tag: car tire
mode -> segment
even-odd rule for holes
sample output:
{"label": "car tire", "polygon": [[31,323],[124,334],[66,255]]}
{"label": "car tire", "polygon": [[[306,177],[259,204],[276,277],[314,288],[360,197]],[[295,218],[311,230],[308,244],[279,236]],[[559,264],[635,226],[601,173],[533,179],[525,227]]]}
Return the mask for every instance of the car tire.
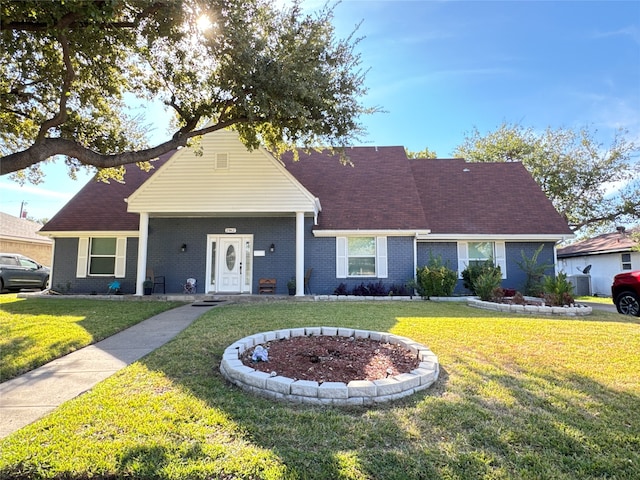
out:
{"label": "car tire", "polygon": [[46,277],[43,282],[43,283],[40,288],[41,291],[46,290],[49,281],[49,277]]}
{"label": "car tire", "polygon": [[615,302],[617,310],[620,314],[629,315],[640,317],[640,298],[633,292],[628,291],[622,293],[617,297]]}

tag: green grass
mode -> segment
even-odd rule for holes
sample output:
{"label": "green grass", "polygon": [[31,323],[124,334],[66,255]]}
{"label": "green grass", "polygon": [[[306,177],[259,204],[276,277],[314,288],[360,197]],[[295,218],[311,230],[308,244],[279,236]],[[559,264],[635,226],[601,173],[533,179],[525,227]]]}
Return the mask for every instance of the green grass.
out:
{"label": "green grass", "polygon": [[20,299],[13,295],[0,295],[0,380],[4,381],[37,367],[87,345],[94,343],[156,314],[179,305],[179,302],[162,302],[48,299]]}
{"label": "green grass", "polygon": [[613,305],[613,303],[611,297],[593,296],[581,296],[574,299],[577,301],[589,302],[602,304],[609,305]]}
{"label": "green grass", "polygon": [[[48,416],[0,441],[0,478],[173,478],[426,479],[640,479],[640,323],[635,319],[603,311],[580,319],[505,316],[457,304],[424,302],[337,302],[333,303],[278,303],[216,307],[201,317],[173,341],[95,387],[92,391],[67,403]],[[260,331],[310,325],[335,325],[393,332],[425,344],[439,356],[442,376],[431,388],[397,402],[374,407],[324,408],[277,403],[247,394],[226,383],[217,371],[223,350],[235,340]]]}

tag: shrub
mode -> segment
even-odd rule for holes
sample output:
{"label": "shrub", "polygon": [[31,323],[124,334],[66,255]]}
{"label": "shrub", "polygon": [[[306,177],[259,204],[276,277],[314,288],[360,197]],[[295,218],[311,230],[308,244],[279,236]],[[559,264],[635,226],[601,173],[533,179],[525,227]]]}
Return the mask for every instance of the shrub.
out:
{"label": "shrub", "polygon": [[452,296],[457,280],[457,276],[456,272],[443,264],[441,257],[431,257],[428,265],[417,268],[416,274],[417,278],[417,289],[419,294],[424,298],[428,298],[434,296]]}
{"label": "shrub", "polygon": [[517,263],[520,268],[526,275],[526,279],[524,287],[524,294],[531,296],[540,296],[543,292],[543,288],[542,284],[545,272],[549,269],[553,267],[553,264],[538,264],[537,259],[544,246],[542,243],[534,253],[531,258],[526,257],[525,252],[521,250],[522,261]]}
{"label": "shrub", "polygon": [[410,287],[411,284],[409,282],[405,285],[392,284],[389,288],[388,295],[395,296],[409,296],[413,294],[413,288]]}
{"label": "shrub", "polygon": [[499,268],[496,270],[489,270],[481,273],[476,279],[473,285],[474,292],[484,301],[491,301],[494,297],[494,293],[499,288],[501,281],[501,273]]}
{"label": "shrub", "polygon": [[336,288],[333,293],[335,295],[346,295],[348,294],[347,287],[345,283],[340,283]]}
{"label": "shrub", "polygon": [[567,279],[567,273],[561,272],[556,277],[550,276],[545,276],[543,284],[544,290],[544,299],[547,304],[554,306],[570,305],[574,303],[573,294],[573,286]]}
{"label": "shrub", "polygon": [[499,266],[495,266],[492,260],[486,260],[488,261],[475,263],[469,266],[462,272],[463,284],[465,288],[474,294],[479,295],[479,293],[474,286],[477,280],[481,275],[485,273],[493,277],[497,276],[501,280],[501,270]]}

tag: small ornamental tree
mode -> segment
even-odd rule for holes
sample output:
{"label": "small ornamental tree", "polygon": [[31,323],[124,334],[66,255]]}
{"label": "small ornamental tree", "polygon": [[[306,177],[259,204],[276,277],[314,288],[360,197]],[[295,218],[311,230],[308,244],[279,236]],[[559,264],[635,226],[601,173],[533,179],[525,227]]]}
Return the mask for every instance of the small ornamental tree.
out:
{"label": "small ornamental tree", "polygon": [[524,294],[531,296],[540,296],[543,292],[542,282],[547,270],[553,267],[553,264],[538,264],[538,255],[542,252],[544,245],[541,244],[531,257],[530,259],[525,255],[524,250],[521,250],[522,261],[517,263],[520,268],[526,275],[526,279],[524,287]]}

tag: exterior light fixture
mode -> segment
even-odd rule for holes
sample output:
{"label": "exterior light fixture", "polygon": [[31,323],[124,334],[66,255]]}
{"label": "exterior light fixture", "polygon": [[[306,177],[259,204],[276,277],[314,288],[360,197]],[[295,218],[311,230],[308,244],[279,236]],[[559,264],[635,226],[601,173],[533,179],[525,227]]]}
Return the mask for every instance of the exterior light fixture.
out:
{"label": "exterior light fixture", "polygon": [[185,244],[184,242],[181,246],[181,252],[186,252],[187,248],[186,242]]}
{"label": "exterior light fixture", "polygon": [[270,246],[269,250],[272,254],[275,250],[275,246],[273,242]]}

